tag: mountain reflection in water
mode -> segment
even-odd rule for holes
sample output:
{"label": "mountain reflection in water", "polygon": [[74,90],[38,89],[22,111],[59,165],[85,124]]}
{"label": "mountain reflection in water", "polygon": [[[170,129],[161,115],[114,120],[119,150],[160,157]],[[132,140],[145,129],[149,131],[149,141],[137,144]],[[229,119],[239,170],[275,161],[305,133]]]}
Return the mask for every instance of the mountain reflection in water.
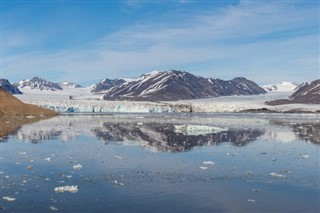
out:
{"label": "mountain reflection in water", "polygon": [[[313,117],[291,116],[285,115],[281,116],[241,115],[234,114],[230,115],[227,114],[223,115],[204,115],[200,116],[180,115],[77,115],[70,116],[64,115],[45,120],[32,124],[25,125],[18,129],[14,135],[20,140],[29,141],[36,144],[44,141],[51,140],[69,141],[73,140],[80,135],[87,135],[98,138],[106,144],[111,143],[128,144],[136,144],[148,150],[177,152],[186,151],[198,146],[209,145],[216,145],[226,142],[236,146],[243,146],[260,138],[278,141],[286,143],[298,140],[309,141],[316,144],[320,144],[320,126]],[[2,141],[6,140],[3,135]]]}
{"label": "mountain reflection in water", "polygon": [[103,128],[97,128],[93,130],[98,138],[108,143],[108,141],[136,141],[145,148],[154,149],[158,151],[168,151],[177,152],[191,150],[193,147],[207,145],[216,145],[222,142],[229,142],[234,145],[240,146],[245,145],[249,142],[253,141],[262,135],[264,132],[257,129],[232,129],[214,133],[203,131],[205,133],[197,133],[209,126],[195,126],[194,129],[196,129],[194,134],[189,134],[177,132],[176,133],[174,124],[152,123],[135,124],[133,123],[104,123]]}

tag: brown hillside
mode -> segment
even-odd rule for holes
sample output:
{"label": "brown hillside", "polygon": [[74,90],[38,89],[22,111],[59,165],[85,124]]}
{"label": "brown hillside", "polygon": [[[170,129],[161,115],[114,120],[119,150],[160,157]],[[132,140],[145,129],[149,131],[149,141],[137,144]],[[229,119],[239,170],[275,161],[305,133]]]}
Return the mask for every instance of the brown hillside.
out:
{"label": "brown hillside", "polygon": [[34,105],[24,103],[10,94],[0,87],[0,115],[51,115],[57,115],[58,113],[51,110],[42,108]]}

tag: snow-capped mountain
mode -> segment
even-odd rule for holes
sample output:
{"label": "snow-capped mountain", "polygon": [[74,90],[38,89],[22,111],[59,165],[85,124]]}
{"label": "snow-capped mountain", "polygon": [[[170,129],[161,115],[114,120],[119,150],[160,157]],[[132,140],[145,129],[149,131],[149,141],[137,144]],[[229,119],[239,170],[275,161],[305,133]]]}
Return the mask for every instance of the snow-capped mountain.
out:
{"label": "snow-capped mountain", "polygon": [[103,80],[96,84],[96,86],[90,91],[93,93],[100,93],[108,91],[109,89],[115,86],[120,85],[126,82],[126,80],[122,79],[113,79],[115,80],[109,79],[103,79]]}
{"label": "snow-capped mountain", "polygon": [[320,78],[309,83],[306,82],[298,86],[294,93],[288,98],[290,99],[280,99],[266,102],[267,104],[272,105],[276,105],[291,104],[295,103],[310,104],[320,104]]}
{"label": "snow-capped mountain", "polygon": [[309,83],[306,83],[302,86],[290,96],[291,99],[296,100],[303,100],[308,103],[315,103],[320,104],[320,79],[312,81],[309,85]]}
{"label": "snow-capped mountain", "polygon": [[17,87],[13,85],[6,79],[0,79],[0,87],[1,87],[6,91],[11,94],[22,94],[22,93]]}
{"label": "snow-capped mountain", "polygon": [[296,83],[289,82],[283,81],[283,82],[270,85],[265,85],[261,87],[263,88],[267,91],[285,92],[292,92],[297,88],[298,84]]}
{"label": "snow-capped mountain", "polygon": [[63,82],[58,84],[61,85],[59,86],[66,88],[82,88],[82,86],[81,85],[70,82]]}
{"label": "snow-capped mountain", "polygon": [[35,89],[43,91],[50,91],[63,90],[63,89],[58,83],[54,83],[38,77],[35,77],[30,80],[23,80],[16,83],[14,85],[21,89],[22,88],[26,88]]}
{"label": "snow-capped mountain", "polygon": [[137,80],[113,87],[104,95],[104,100],[124,100],[147,101],[171,101],[192,99],[207,98],[220,96],[237,95],[244,95],[263,94],[267,92],[255,83],[244,78],[237,78],[227,81],[210,78],[205,78],[188,73],[189,72],[172,70],[170,71],[160,71],[148,73],[143,75]]}

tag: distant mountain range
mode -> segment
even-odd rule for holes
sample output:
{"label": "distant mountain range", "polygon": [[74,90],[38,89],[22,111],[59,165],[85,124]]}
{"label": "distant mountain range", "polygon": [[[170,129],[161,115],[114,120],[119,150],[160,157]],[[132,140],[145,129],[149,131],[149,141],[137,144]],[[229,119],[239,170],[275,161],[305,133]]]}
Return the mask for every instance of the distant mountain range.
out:
{"label": "distant mountain range", "polygon": [[305,83],[300,85],[296,90],[289,98],[290,99],[281,99],[267,102],[267,104],[271,105],[275,105],[288,104],[295,103],[320,104],[320,79],[316,79],[318,80],[313,81],[310,83]]}
{"label": "distant mountain range", "polygon": [[14,84],[16,87],[20,88],[24,88],[35,89],[43,91],[50,91],[63,90],[63,89],[58,83],[54,83],[38,77],[35,77],[30,80],[22,80]]}
{"label": "distant mountain range", "polygon": [[170,71],[164,71],[148,73],[143,75],[138,79],[115,86],[108,90],[104,96],[104,100],[121,100],[144,101],[171,101],[193,99],[207,98],[220,96],[243,95],[263,94],[267,92],[255,83],[244,78],[237,78],[227,81],[210,78],[205,78],[188,73],[189,72],[172,70]]}
{"label": "distant mountain range", "polygon": [[[168,71],[155,71],[141,75],[138,79],[104,79],[91,88],[91,93],[96,94],[103,94],[104,100],[118,100],[141,101],[172,101],[193,99],[208,98],[221,96],[242,95],[254,95],[263,94],[268,91],[287,92],[294,92],[291,98],[287,100],[291,102],[299,100],[305,100],[308,95],[301,95],[300,89],[304,89],[308,86],[317,84],[313,82],[310,84],[306,83],[299,85],[295,83],[287,82],[283,82],[272,85],[259,86],[254,82],[242,77],[235,78],[231,80],[225,80],[210,78],[206,78],[183,71],[172,70]],[[0,86],[12,94],[21,94],[20,89],[31,89],[43,91],[60,91],[69,88],[79,88],[83,86],[70,82],[56,83],[37,77],[35,77],[30,80],[23,80],[12,85],[9,81],[4,79],[0,80]],[[318,98],[312,98],[313,101]],[[309,102],[313,102],[308,98]]]}

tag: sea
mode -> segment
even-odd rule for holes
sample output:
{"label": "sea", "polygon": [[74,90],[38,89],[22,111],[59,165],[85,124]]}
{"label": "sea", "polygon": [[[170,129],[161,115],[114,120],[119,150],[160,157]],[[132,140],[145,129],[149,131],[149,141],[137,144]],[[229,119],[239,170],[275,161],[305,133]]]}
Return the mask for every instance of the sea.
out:
{"label": "sea", "polygon": [[183,212],[314,212],[320,212],[320,116],[315,114],[266,114],[250,113],[172,114],[66,114],[32,123],[22,125],[0,138],[1,156],[1,198],[0,211],[7,212]]}

